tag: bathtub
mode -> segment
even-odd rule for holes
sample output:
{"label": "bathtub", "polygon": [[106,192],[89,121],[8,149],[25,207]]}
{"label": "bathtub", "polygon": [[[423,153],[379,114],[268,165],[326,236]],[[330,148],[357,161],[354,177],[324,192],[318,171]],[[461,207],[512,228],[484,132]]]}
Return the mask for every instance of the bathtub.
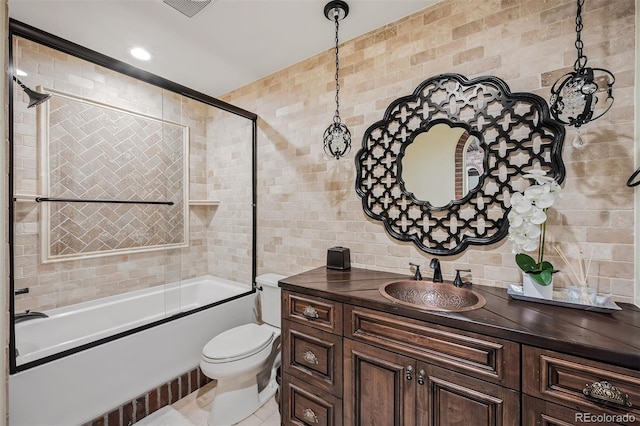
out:
{"label": "bathtub", "polygon": [[[62,351],[68,350],[171,316],[176,318],[11,375],[9,379],[9,401],[10,425],[63,425],[82,424],[159,385],[199,365],[202,348],[213,336],[235,326],[255,321],[255,295],[249,286],[208,276],[156,288],[146,289],[48,311],[49,318],[30,320],[16,325],[17,366],[22,365]],[[204,309],[197,309],[234,297],[235,299]],[[186,316],[182,312],[197,310]]]}

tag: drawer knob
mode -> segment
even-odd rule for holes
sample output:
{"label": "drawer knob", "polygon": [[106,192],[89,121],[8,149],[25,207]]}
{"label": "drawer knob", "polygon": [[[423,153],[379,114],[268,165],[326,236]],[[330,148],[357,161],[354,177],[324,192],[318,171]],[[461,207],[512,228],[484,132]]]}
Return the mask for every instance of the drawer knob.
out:
{"label": "drawer knob", "polygon": [[305,351],[302,356],[305,362],[312,364],[319,364],[319,362],[317,356],[311,351]]}
{"label": "drawer knob", "polygon": [[420,369],[418,373],[418,381],[417,381],[419,385],[424,385],[424,379],[426,374],[424,370],[422,369]]}
{"label": "drawer knob", "polygon": [[314,307],[310,306],[306,306],[303,310],[303,312],[302,312],[305,317],[309,319],[315,319],[319,318],[319,317],[318,313]]}
{"label": "drawer knob", "polygon": [[587,385],[583,390],[583,394],[592,399],[598,401],[631,407],[632,405],[627,394],[624,394],[607,381],[602,381],[600,382],[595,382],[590,385]]}
{"label": "drawer knob", "polygon": [[304,409],[302,414],[305,421],[309,422],[310,423],[318,423],[319,421],[318,417],[317,416],[313,410],[309,408],[305,408],[307,409]]}
{"label": "drawer knob", "polygon": [[411,379],[412,381],[413,367],[411,366],[407,366],[406,369],[406,380],[410,381]]}

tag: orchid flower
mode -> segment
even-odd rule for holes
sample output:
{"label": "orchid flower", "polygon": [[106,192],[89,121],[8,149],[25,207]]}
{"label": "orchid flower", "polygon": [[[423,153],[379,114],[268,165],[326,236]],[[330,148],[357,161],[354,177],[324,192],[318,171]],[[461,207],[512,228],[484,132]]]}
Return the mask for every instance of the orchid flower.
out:
{"label": "orchid flower", "polygon": [[[523,193],[517,191],[511,195],[511,209],[508,215],[509,225],[509,240],[512,245],[513,252],[516,256],[516,261],[523,271],[529,273],[536,282],[547,286],[550,282],[554,267],[543,259],[547,217],[546,210],[551,207],[559,194],[561,188],[553,178],[546,176],[546,171],[539,169],[534,169],[522,176],[528,179],[532,179],[535,183],[525,189]],[[538,257],[537,261],[522,252],[529,252],[538,250]]]}

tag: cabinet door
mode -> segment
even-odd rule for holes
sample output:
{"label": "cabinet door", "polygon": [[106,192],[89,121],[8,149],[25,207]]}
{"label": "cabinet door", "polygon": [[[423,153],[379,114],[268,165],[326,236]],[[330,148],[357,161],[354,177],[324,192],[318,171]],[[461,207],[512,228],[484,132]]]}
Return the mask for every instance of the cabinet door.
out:
{"label": "cabinet door", "polygon": [[415,426],[415,362],[412,358],[406,357],[348,339],[344,339],[344,372],[345,376],[343,400],[345,425],[390,426]]}
{"label": "cabinet door", "polygon": [[518,392],[498,385],[474,378],[446,369],[423,363],[418,363],[416,379],[417,419],[417,425],[424,426],[453,426],[470,425],[479,426],[486,425],[497,426],[520,425],[520,398]]}

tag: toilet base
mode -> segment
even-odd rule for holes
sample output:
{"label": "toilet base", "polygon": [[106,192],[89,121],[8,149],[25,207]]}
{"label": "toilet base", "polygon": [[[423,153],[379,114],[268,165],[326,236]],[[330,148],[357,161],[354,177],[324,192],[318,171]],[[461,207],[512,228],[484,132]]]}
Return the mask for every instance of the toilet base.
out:
{"label": "toilet base", "polygon": [[208,421],[208,426],[230,426],[248,417],[256,411],[265,403],[274,396],[278,386],[274,379],[259,393],[257,384],[255,380],[239,383],[236,379],[231,383],[221,383],[219,381],[215,390],[215,394],[211,411]]}

